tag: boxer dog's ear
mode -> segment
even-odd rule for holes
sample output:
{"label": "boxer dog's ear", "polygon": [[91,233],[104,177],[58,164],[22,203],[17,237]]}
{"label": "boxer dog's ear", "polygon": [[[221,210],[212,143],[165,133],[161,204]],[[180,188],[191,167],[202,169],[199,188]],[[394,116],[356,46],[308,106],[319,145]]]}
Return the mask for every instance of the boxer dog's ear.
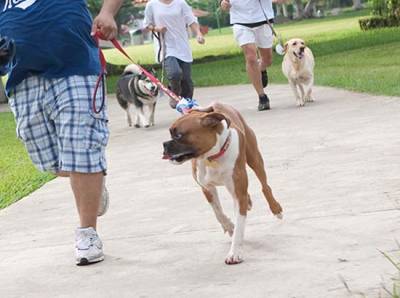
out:
{"label": "boxer dog's ear", "polygon": [[196,106],[198,107],[194,107],[189,113],[193,111],[203,112],[208,113],[215,111],[214,110],[213,106],[204,107]]}
{"label": "boxer dog's ear", "polygon": [[227,123],[228,128],[230,125],[230,120],[227,118],[222,114],[215,112],[210,112],[212,113],[208,113],[201,118],[201,125],[205,127],[215,127],[223,120],[225,120]]}

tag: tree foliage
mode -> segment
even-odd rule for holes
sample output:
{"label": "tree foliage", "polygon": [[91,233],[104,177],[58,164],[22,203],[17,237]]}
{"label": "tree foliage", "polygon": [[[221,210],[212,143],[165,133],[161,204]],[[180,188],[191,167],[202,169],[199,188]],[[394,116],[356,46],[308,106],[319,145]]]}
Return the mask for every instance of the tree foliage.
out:
{"label": "tree foliage", "polygon": [[[128,23],[134,18],[142,17],[143,13],[144,7],[137,7],[132,5],[132,1],[130,0],[124,0],[124,1],[120,10],[117,16],[116,17],[116,21],[120,29],[121,24],[125,24]],[[102,6],[103,0],[87,0],[88,7],[93,16],[96,16],[100,11]]]}

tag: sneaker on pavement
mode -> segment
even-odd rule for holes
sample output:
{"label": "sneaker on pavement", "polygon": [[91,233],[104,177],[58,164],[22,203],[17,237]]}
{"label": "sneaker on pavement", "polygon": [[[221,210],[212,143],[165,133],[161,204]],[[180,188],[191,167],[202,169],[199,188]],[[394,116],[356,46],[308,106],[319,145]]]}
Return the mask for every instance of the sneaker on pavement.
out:
{"label": "sneaker on pavement", "polygon": [[268,86],[268,75],[266,70],[262,71],[261,72],[261,76],[263,89],[264,88]]}
{"label": "sneaker on pavement", "polygon": [[109,194],[107,189],[105,185],[105,178],[104,180],[103,188],[102,192],[102,196],[101,197],[98,211],[97,216],[103,216],[107,211],[109,207]]}
{"label": "sneaker on pavement", "polygon": [[264,95],[259,96],[259,102],[258,109],[259,111],[268,110],[270,109],[270,102],[268,96],[266,94],[262,94]]}
{"label": "sneaker on pavement", "polygon": [[79,266],[87,265],[99,262],[104,260],[104,256],[102,248],[103,246],[101,241],[96,232],[91,226],[87,228],[77,228],[76,233],[76,245],[75,249],[76,255],[76,264]]}

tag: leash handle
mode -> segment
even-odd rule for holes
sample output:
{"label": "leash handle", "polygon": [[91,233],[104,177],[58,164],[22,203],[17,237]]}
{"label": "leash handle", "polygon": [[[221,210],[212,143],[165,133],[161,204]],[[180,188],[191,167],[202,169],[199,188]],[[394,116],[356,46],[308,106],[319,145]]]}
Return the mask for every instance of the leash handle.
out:
{"label": "leash handle", "polygon": [[[92,100],[92,107],[93,111],[95,114],[99,114],[103,109],[105,105],[106,89],[106,60],[104,54],[101,49],[100,46],[100,42],[99,44],[100,39],[97,33],[94,37],[95,40],[99,50],[99,58],[101,66],[101,70],[96,82]],[[102,97],[101,104],[99,109],[97,109],[96,105],[96,101],[98,90],[100,86],[101,83],[102,87]]]}
{"label": "leash handle", "polygon": [[[141,71],[166,94],[177,102],[179,102],[181,98],[169,89],[163,85],[161,81],[159,80],[152,74],[142,67],[136,63],[134,61],[123,48],[119,42],[114,38],[114,39],[110,40],[111,42],[117,50],[121,52],[127,59],[133,63],[138,66]],[[95,36],[97,40],[101,39],[105,39],[104,38],[98,30],[95,35]],[[99,47],[99,51],[101,52],[100,59],[100,60],[104,59],[104,64],[106,64],[105,61],[104,55]],[[103,58],[101,58],[102,55]]]}

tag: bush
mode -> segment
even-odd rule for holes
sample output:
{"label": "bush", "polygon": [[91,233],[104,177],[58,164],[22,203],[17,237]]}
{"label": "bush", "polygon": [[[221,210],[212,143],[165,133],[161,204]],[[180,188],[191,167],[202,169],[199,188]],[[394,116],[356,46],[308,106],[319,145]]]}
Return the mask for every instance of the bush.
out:
{"label": "bush", "polygon": [[372,9],[372,13],[373,17],[361,19],[360,18],[359,23],[360,27],[363,31],[376,28],[391,27],[395,27],[400,26],[400,0],[369,0]]}
{"label": "bush", "polygon": [[400,17],[400,0],[370,0],[370,2],[372,10],[372,14],[375,16],[379,16],[399,19]]}
{"label": "bush", "polygon": [[400,18],[390,17],[375,16],[373,17],[360,19],[359,21],[360,29],[364,31],[377,28],[391,27],[395,27],[400,26]]}

